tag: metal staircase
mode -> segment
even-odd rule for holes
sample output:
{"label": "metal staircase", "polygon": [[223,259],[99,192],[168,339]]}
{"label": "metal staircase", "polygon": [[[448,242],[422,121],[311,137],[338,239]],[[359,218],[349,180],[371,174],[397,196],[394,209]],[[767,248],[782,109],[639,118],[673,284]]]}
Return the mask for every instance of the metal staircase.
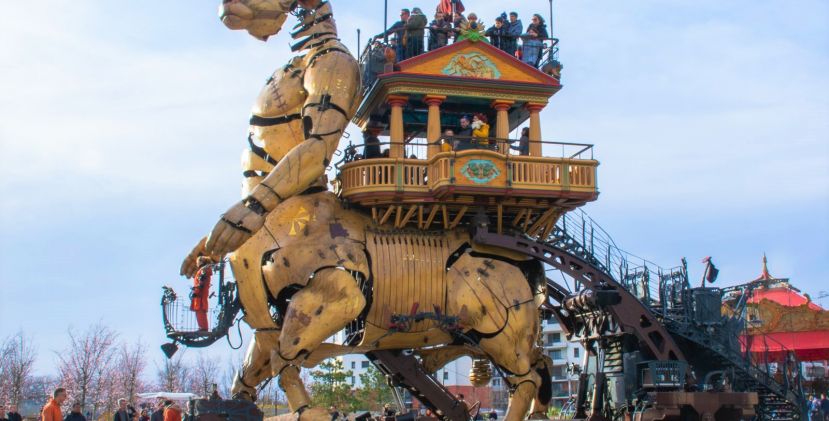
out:
{"label": "metal staircase", "polygon": [[[681,266],[667,269],[645,259],[626,252],[619,248],[607,232],[603,229],[582,210],[577,209],[562,216],[549,236],[545,238],[534,238],[536,242],[560,249],[577,256],[614,279],[638,299],[664,324],[671,335],[698,351],[686,353],[690,362],[697,360],[728,369],[732,374],[733,387],[748,391],[757,391],[760,401],[757,411],[760,419],[788,421],[800,419],[805,410],[805,398],[800,385],[799,361],[791,360],[791,368],[784,363],[782,379],[774,377],[769,368],[771,364],[763,364],[741,350],[734,338],[739,336],[741,325],[739,320],[724,316],[716,323],[701,325],[695,318],[694,297],[689,283],[684,258]],[[614,360],[606,358],[605,365],[612,364]]]}

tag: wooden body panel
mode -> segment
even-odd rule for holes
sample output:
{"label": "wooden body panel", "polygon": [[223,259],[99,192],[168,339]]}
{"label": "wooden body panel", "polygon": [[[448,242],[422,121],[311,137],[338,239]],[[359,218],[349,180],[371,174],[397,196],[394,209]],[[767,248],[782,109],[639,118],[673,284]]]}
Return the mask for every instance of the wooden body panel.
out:
{"label": "wooden body panel", "polygon": [[[468,240],[468,236],[454,231],[448,235],[416,232],[389,233],[368,231],[366,241],[366,250],[372,258],[371,263],[373,278],[374,302],[366,318],[366,323],[384,329],[389,329],[393,326],[392,316],[429,312],[437,314],[446,314],[446,263],[451,253]],[[414,333],[423,332],[439,326],[439,322],[433,319],[427,318],[421,321],[411,323],[405,331]]]}

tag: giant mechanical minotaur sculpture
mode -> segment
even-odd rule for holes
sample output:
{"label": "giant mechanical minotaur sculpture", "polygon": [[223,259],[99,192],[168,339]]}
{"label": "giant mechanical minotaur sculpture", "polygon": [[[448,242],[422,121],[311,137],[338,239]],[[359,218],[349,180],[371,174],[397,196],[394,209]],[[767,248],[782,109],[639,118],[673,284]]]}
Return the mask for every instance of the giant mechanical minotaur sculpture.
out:
{"label": "giant mechanical minotaur sculpture", "polygon": [[[489,359],[501,369],[513,391],[506,420],[523,419],[534,399],[541,414],[549,400],[549,386],[544,360],[537,345],[539,326],[538,309],[545,297],[544,270],[538,261],[493,247],[477,246],[466,228],[436,233],[394,231],[378,225],[361,212],[344,208],[335,194],[313,186],[322,176],[357,105],[360,88],[358,65],[338,39],[330,5],[318,0],[226,0],[221,7],[222,21],[232,29],[244,29],[262,41],[279,31],[289,13],[301,20],[293,36],[299,40],[293,50],[305,52],[274,73],[258,98],[251,119],[250,148],[242,155],[245,179],[242,201],[231,207],[185,259],[180,272],[188,277],[196,273],[198,260],[218,259],[228,253],[247,322],[256,332],[231,390],[235,397],[256,399],[256,386],[276,375],[291,407],[304,420],[331,419],[324,408],[310,408],[310,399],[299,375],[301,367],[314,366],[320,359],[345,353],[430,348],[419,353],[427,370],[432,370],[463,354]],[[323,343],[327,338],[349,326],[351,335],[344,346]]]}

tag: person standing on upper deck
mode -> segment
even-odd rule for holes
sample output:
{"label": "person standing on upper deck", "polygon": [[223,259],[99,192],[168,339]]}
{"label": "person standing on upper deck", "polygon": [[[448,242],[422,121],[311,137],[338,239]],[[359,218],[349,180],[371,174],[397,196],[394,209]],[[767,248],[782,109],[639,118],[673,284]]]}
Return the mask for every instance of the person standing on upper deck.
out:
{"label": "person standing on upper deck", "polygon": [[363,153],[365,159],[381,158],[380,141],[378,137],[373,134],[371,130],[363,130],[364,148]]}
{"label": "person standing on upper deck", "polygon": [[422,54],[424,50],[424,40],[425,28],[428,22],[426,17],[422,12],[420,8],[414,7],[405,24],[405,59],[411,58]]}
{"label": "person standing on upper deck", "polygon": [[456,42],[460,33],[461,28],[467,24],[467,20],[461,12],[455,12],[452,23],[453,27],[453,42]]}
{"label": "person standing on upper deck", "polygon": [[437,10],[435,14],[435,19],[430,24],[429,29],[430,33],[429,42],[429,51],[431,51],[447,45],[452,28],[451,23],[446,19],[446,15],[440,10]]}
{"label": "person standing on upper deck", "polygon": [[489,37],[491,45],[503,51],[508,52],[506,49],[508,43],[507,32],[507,28],[505,24],[503,16],[500,16],[495,19],[495,24],[486,30],[485,35]]}
{"label": "person standing on upper deck", "polygon": [[506,47],[504,51],[511,55],[515,55],[518,47],[518,40],[523,32],[523,25],[522,21],[518,19],[518,14],[514,11],[509,14],[508,21],[505,26],[507,27],[506,34]]}
{"label": "person standing on upper deck", "polygon": [[410,10],[405,8],[401,9],[400,16],[401,20],[396,22],[385,31],[374,36],[374,39],[379,39],[392,34],[394,37],[392,41],[397,41],[394,49],[397,56],[397,61],[402,61],[404,58],[404,47],[405,43],[404,36],[406,29],[405,25],[410,16]]}
{"label": "person standing on upper deck", "polygon": [[510,149],[517,151],[520,156],[529,156],[529,127],[524,127],[521,132],[521,136],[519,140],[519,143],[517,147],[510,144]]}
{"label": "person standing on upper deck", "polygon": [[465,150],[473,148],[472,137],[472,130],[471,124],[472,118],[467,115],[463,115],[460,120],[460,125],[461,129],[457,133],[458,138],[457,138],[454,146],[454,150],[457,151]]}
{"label": "person standing on upper deck", "polygon": [[526,34],[521,36],[524,40],[522,51],[522,60],[526,63],[534,67],[538,67],[541,58],[544,45],[543,40],[550,38],[544,20],[539,14],[534,14],[532,18],[532,23],[528,26]]}

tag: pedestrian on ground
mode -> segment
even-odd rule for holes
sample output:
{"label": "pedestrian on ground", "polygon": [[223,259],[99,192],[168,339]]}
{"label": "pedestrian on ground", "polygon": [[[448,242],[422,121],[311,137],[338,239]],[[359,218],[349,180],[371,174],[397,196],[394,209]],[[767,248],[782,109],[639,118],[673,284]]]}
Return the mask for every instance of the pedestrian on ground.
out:
{"label": "pedestrian on ground", "polygon": [[132,421],[128,409],[127,400],[121,397],[118,401],[118,409],[115,413],[113,417],[113,421]]}
{"label": "pedestrian on ground", "polygon": [[8,421],[22,421],[22,417],[18,412],[18,407],[16,403],[11,403],[8,408],[7,417]]}
{"label": "pedestrian on ground", "polygon": [[6,417],[6,410],[5,406],[1,401],[0,404],[0,421],[9,421]]}
{"label": "pedestrian on ground", "polygon": [[49,401],[43,408],[41,412],[41,417],[42,421],[63,421],[61,406],[67,399],[67,393],[65,388],[60,387],[54,390],[52,398]]}
{"label": "pedestrian on ground", "polygon": [[82,414],[81,410],[81,406],[80,402],[75,401],[77,402],[73,402],[70,413],[64,418],[64,421],[87,421],[86,417]]}
{"label": "pedestrian on ground", "polygon": [[163,400],[159,400],[156,404],[156,406],[150,418],[150,421],[164,421],[164,402]]}
{"label": "pedestrian on ground", "polygon": [[821,401],[820,405],[824,420],[825,420],[829,421],[829,397],[828,399],[825,393],[821,395]]}
{"label": "pedestrian on ground", "polygon": [[164,416],[163,421],[182,421],[182,411],[180,407],[175,403],[171,400],[167,400],[165,403]]}

